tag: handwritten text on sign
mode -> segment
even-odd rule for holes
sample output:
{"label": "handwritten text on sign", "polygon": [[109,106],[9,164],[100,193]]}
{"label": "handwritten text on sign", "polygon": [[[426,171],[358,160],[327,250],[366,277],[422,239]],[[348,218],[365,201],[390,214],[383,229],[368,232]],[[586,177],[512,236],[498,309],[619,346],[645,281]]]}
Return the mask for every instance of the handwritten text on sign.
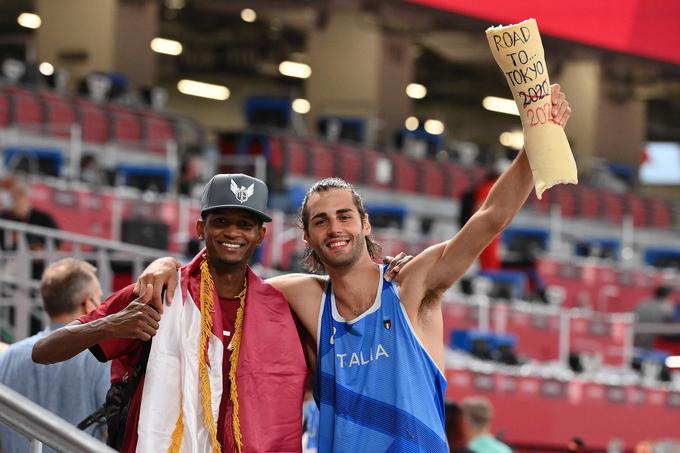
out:
{"label": "handwritten text on sign", "polygon": [[529,55],[526,50],[517,48],[527,45],[531,37],[531,31],[526,25],[517,29],[500,33],[493,36],[493,42],[497,52],[506,51],[505,55],[512,64],[512,69],[504,71],[510,86],[523,89],[517,91],[518,101],[526,111],[526,115],[530,127],[545,124],[553,121],[550,112],[551,106],[550,102],[534,108],[530,106],[550,95],[550,89],[544,63],[541,57],[536,55]]}

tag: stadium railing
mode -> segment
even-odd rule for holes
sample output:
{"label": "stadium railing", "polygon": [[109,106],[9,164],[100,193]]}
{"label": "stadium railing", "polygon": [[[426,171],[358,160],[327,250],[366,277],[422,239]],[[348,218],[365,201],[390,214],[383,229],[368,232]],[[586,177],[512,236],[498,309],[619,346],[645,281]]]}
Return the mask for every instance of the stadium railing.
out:
{"label": "stadium railing", "polygon": [[[7,329],[14,340],[28,336],[30,321],[35,312],[41,313],[41,304],[38,289],[41,271],[37,276],[33,274],[46,264],[64,257],[74,257],[88,261],[96,265],[103,292],[106,296],[112,292],[114,281],[114,266],[120,262],[131,268],[133,275],[139,275],[149,261],[159,257],[171,255],[167,250],[161,250],[77,234],[0,219],[0,230],[4,231],[5,239],[9,249],[0,250],[0,309],[9,310],[5,307],[14,307],[14,323],[10,325],[9,316],[1,316],[0,329]],[[28,249],[27,235],[45,238],[45,249],[38,251]],[[8,244],[8,237],[16,237],[16,244]]]}
{"label": "stadium railing", "polygon": [[30,440],[30,453],[40,453],[44,444],[57,451],[91,453],[115,453],[113,449],[40,406],[4,385],[0,383],[0,422]]}

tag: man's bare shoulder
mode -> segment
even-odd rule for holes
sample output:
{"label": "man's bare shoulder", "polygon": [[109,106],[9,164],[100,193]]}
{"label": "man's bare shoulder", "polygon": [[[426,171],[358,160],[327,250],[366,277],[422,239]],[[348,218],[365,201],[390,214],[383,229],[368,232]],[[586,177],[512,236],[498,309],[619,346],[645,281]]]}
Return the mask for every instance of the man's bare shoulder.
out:
{"label": "man's bare shoulder", "polygon": [[281,291],[290,290],[318,288],[322,288],[326,285],[328,277],[310,274],[298,273],[292,273],[276,276],[268,279],[265,281]]}

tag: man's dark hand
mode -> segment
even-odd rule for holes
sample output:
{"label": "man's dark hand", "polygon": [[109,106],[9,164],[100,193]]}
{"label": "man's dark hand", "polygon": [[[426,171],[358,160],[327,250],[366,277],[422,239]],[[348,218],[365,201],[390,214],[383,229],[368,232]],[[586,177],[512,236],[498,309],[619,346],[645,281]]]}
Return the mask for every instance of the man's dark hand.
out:
{"label": "man's dark hand", "polygon": [[413,259],[413,255],[408,255],[404,252],[400,252],[399,254],[394,257],[388,256],[383,257],[383,264],[389,264],[385,272],[385,278],[387,281],[391,281],[405,265]]}
{"label": "man's dark hand", "polygon": [[149,285],[152,287],[150,303],[159,313],[163,313],[163,301],[162,294],[164,287],[166,288],[165,301],[167,305],[171,304],[178,283],[177,270],[182,265],[175,258],[169,257],[164,257],[156,260],[149,265],[143,272],[136,282],[134,289],[134,293],[141,296],[142,289]]}
{"label": "man's dark hand", "polygon": [[132,338],[147,341],[151,339],[156,333],[158,329],[161,316],[155,308],[149,303],[153,295],[153,287],[149,284],[145,286],[143,294],[128,305],[125,309],[107,318],[107,328],[111,329],[112,336],[126,338]]}

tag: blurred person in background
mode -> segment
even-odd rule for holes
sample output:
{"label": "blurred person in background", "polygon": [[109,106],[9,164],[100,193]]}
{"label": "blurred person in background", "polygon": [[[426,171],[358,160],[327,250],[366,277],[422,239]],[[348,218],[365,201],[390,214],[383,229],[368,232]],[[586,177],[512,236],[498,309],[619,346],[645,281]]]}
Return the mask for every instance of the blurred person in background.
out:
{"label": "blurred person in background", "polygon": [[[52,215],[46,212],[33,207],[29,195],[29,187],[27,183],[15,176],[11,176],[3,182],[2,187],[6,189],[9,195],[9,206],[4,207],[0,214],[0,218],[2,219],[25,223],[29,225],[44,227],[48,228],[59,229],[58,225]],[[40,235],[28,234],[26,237],[29,249],[33,251],[39,251],[46,249],[46,238]],[[14,236],[6,238],[4,230],[0,229],[0,247],[6,250],[16,250],[18,243],[18,238]],[[33,276],[38,279],[42,272],[41,268],[37,276]]]}
{"label": "blurred person in background", "polygon": [[574,437],[568,442],[567,447],[567,453],[583,453],[586,451],[585,448],[585,443],[582,438],[578,437]]}
{"label": "blurred person in background", "polygon": [[465,422],[463,412],[459,405],[454,402],[448,401],[445,404],[445,427],[450,453],[478,453],[467,447],[469,440],[469,436],[467,424]]}
{"label": "blurred person in background", "polygon": [[[40,286],[44,307],[50,318],[50,326],[44,331],[13,344],[5,351],[0,354],[0,382],[71,423],[76,424],[103,404],[109,387],[110,365],[99,363],[90,353],[82,352],[69,360],[58,364],[46,366],[34,363],[31,359],[32,345],[51,332],[96,309],[101,300],[102,292],[93,266],[86,262],[70,258],[64,258],[48,266],[43,275]],[[29,439],[0,424],[0,443],[3,453],[21,453],[29,451]],[[92,428],[86,431],[103,441],[103,431]],[[53,451],[45,447],[45,451]]]}
{"label": "blurred person in background", "polygon": [[[634,312],[636,316],[636,328],[640,328],[650,324],[660,324],[672,322],[674,318],[675,311],[675,307],[672,295],[673,291],[671,287],[662,285],[655,289],[653,297],[643,301],[635,308]],[[634,342],[636,347],[650,349],[654,347],[654,341],[657,335],[653,333],[640,332],[635,334],[635,338]]]}
{"label": "blurred person in background", "polygon": [[461,401],[460,406],[470,434],[469,448],[478,453],[511,453],[512,451],[508,446],[497,439],[491,432],[491,424],[493,417],[493,407],[488,399],[481,397],[466,397]]}

